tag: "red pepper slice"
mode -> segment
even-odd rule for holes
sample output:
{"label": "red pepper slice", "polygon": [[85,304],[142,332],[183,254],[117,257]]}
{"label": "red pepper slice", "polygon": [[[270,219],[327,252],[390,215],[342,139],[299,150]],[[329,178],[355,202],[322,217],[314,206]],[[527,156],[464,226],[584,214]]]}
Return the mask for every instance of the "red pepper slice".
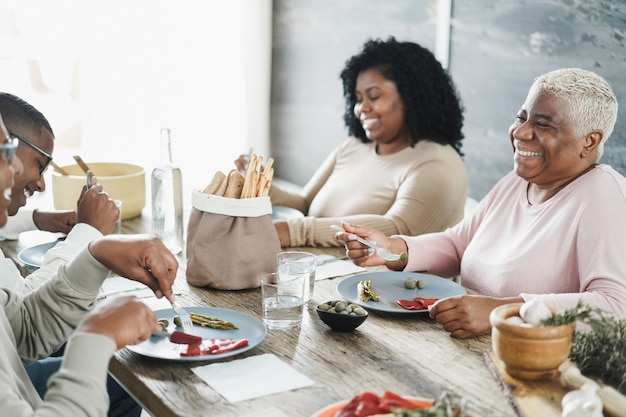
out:
{"label": "red pepper slice", "polygon": [[183,356],[190,356],[211,355],[229,352],[243,347],[248,345],[249,341],[245,339],[206,339],[201,343],[188,345],[186,350],[182,349],[180,353]]}
{"label": "red pepper slice", "polygon": [[182,332],[178,331],[174,331],[169,338],[172,343],[183,344],[199,344],[203,342],[201,337]]}
{"label": "red pepper slice", "polygon": [[425,310],[431,305],[438,301],[438,298],[424,298],[416,297],[412,300],[396,300],[396,304],[405,309],[410,310]]}

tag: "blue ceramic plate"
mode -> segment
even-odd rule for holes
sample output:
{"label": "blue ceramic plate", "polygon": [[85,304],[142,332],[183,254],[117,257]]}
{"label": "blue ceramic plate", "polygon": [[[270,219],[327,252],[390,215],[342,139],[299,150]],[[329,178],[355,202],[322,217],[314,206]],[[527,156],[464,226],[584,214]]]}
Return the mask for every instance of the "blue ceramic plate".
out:
{"label": "blue ceramic plate", "polygon": [[[411,300],[416,297],[425,298],[444,298],[452,296],[466,294],[466,290],[458,284],[451,280],[432,275],[412,272],[374,272],[356,275],[348,278],[338,284],[337,290],[340,295],[351,302],[362,306],[370,310],[385,312],[413,314],[427,312],[427,309],[419,310],[405,310],[396,304],[397,299]],[[364,302],[360,299],[357,287],[358,283],[364,280],[371,280],[373,289],[382,300],[378,302],[372,301]],[[404,282],[409,276],[416,280],[421,279],[426,283],[423,289],[405,289]]]}
{"label": "blue ceramic plate", "polygon": [[[181,345],[171,343],[168,338],[158,337],[152,337],[138,345],[126,346],[130,350],[141,355],[153,358],[186,361],[206,361],[215,360],[237,355],[252,349],[264,340],[267,332],[265,325],[258,319],[243,312],[228,309],[207,307],[184,307],[189,312],[219,318],[233,323],[240,329],[236,330],[220,330],[194,325],[194,334],[204,339],[215,338],[229,338],[236,339],[247,338],[249,342],[247,346],[233,351],[220,354],[195,356],[181,356],[179,350]],[[173,308],[155,311],[156,319],[167,319],[170,323],[167,332],[172,332],[177,329],[173,321],[175,314]]]}
{"label": "blue ceramic plate", "polygon": [[54,247],[59,241],[55,239],[55,241],[45,243],[32,246],[21,251],[18,255],[18,260],[25,265],[32,268],[40,268],[45,254],[48,250]]}

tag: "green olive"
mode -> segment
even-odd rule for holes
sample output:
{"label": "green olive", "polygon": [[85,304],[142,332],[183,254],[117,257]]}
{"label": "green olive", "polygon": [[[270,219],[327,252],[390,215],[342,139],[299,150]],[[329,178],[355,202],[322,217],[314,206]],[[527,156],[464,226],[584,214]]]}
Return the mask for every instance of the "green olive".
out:
{"label": "green olive", "polygon": [[426,285],[424,280],[421,279],[416,282],[416,284],[417,288],[421,289],[425,287],[425,285]]}
{"label": "green olive", "polygon": [[345,301],[341,301],[337,303],[336,302],[335,309],[338,312],[342,312],[346,310],[348,305]]}
{"label": "green olive", "polygon": [[318,305],[318,308],[323,311],[327,311],[331,309],[331,305],[326,303]]}
{"label": "green olive", "polygon": [[411,276],[404,281],[404,284],[405,288],[409,289],[413,289],[416,288],[416,282]]}
{"label": "green olive", "polygon": [[182,327],[182,322],[179,316],[177,314],[173,319],[174,324],[179,327]]}
{"label": "green olive", "polygon": [[363,316],[367,314],[366,310],[361,307],[359,307],[352,311],[356,314],[354,315]]}
{"label": "green olive", "polygon": [[159,319],[158,322],[160,325],[163,331],[165,331],[169,325],[169,321],[166,319]]}

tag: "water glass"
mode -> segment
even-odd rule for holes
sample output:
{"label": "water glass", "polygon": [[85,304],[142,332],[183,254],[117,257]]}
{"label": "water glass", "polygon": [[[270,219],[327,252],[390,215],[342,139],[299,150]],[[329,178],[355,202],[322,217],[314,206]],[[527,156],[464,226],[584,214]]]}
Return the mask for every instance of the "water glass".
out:
{"label": "water glass", "polygon": [[261,285],[263,316],[263,321],[268,329],[281,330],[286,330],[295,328],[300,326],[302,320],[304,301],[304,276],[290,277],[282,276],[277,273],[269,273],[261,276]]}
{"label": "water glass", "polygon": [[282,276],[293,278],[299,276],[303,276],[305,280],[305,290],[304,299],[305,303],[309,301],[313,293],[315,281],[316,261],[317,257],[311,253],[296,251],[290,251],[288,252],[282,252],[277,255],[277,272]]}

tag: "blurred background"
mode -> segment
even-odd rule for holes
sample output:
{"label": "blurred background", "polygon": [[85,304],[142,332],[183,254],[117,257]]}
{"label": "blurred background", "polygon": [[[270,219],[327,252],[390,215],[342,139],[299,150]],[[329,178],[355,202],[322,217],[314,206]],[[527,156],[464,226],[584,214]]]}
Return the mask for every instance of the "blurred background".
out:
{"label": "blurred background", "polygon": [[[450,71],[466,108],[464,153],[470,176],[470,196],[478,200],[513,166],[507,131],[535,76],[552,69],[573,66],[594,70],[609,80],[622,103],[626,92],[625,60],[626,12],[625,2],[572,0],[517,1],[511,0],[395,0],[389,3],[371,0],[230,0],[226,2],[199,0],[96,0],[87,2],[76,0],[4,0],[0,6],[0,89],[21,96],[46,114],[56,134],[55,160],[60,166],[74,163],[72,156],[79,153],[86,162],[111,161],[130,162],[145,166],[147,177],[159,160],[159,132],[162,127],[172,128],[174,158],[183,171],[185,196],[189,205],[191,190],[206,186],[216,170],[229,171],[238,155],[252,150],[263,157],[274,156],[277,176],[302,186],[330,151],[347,137],[342,118],[343,100],[339,74],[348,58],[359,51],[366,39],[390,37],[417,42],[432,50]],[[622,111],[603,160],[626,175],[626,143]]]}

